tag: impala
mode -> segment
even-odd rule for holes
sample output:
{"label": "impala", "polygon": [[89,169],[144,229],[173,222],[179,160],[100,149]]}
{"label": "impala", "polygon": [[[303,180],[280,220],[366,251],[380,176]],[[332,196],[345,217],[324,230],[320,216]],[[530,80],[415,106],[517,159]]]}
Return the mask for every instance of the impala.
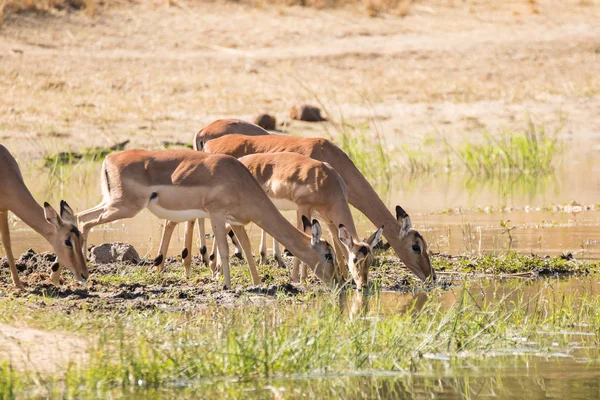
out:
{"label": "impala", "polygon": [[[245,135],[254,136],[269,135],[270,133],[257,125],[238,119],[219,119],[202,128],[197,134],[206,141],[214,139],[232,133],[238,133],[238,131],[243,130]],[[209,262],[213,267],[216,260],[214,248],[215,247],[213,242],[213,250],[210,255],[207,253],[205,227],[204,218],[198,218],[198,229],[200,241],[200,249],[201,259],[204,264],[209,265]],[[176,224],[170,221],[167,224],[163,233],[167,243]],[[230,230],[230,236],[236,248],[235,254],[241,258],[241,246]],[[191,260],[191,254],[188,260],[185,248],[182,256],[186,263],[186,267],[189,267]],[[186,226],[186,232],[193,228],[194,223],[192,222]],[[281,255],[277,252],[276,257],[281,264]],[[194,141],[194,149],[197,150],[196,145]],[[186,248],[191,248],[191,243]]]}
{"label": "impala", "polygon": [[[337,281],[335,262],[331,246],[321,239],[321,229],[318,222],[308,223],[312,235],[308,235],[296,229],[282,216],[247,169],[235,158],[224,155],[210,154],[189,150],[172,150],[154,151],[130,150],[108,155],[102,165],[101,173],[102,203],[77,215],[81,227],[84,247],[90,230],[94,226],[125,218],[132,218],[145,208],[160,218],[175,222],[183,222],[199,218],[210,218],[221,261],[226,289],[231,287],[229,269],[229,253],[226,235],[226,224],[230,225],[238,238],[247,259],[254,284],[259,284],[260,280],[251,254],[249,238],[243,226],[252,221],[290,249],[298,257],[309,265],[319,279],[327,283]],[[161,256],[166,255],[161,248]]]}
{"label": "impala", "polygon": [[[349,203],[367,216],[371,222],[377,226],[384,226],[383,234],[404,264],[418,277],[423,281],[430,277],[435,280],[435,275],[427,251],[427,244],[419,232],[414,229],[409,216],[400,206],[396,206],[396,219],[389,211],[368,182],[345,153],[329,140],[321,138],[301,138],[279,135],[248,136],[241,134],[225,134],[219,138],[205,141],[200,131],[196,136],[194,147],[212,153],[227,154],[237,158],[256,153],[295,152],[320,161],[327,162],[342,178],[346,185]],[[252,124],[236,122],[237,129],[242,130],[242,126],[252,126]],[[222,121],[220,126],[223,128],[227,125]]]}
{"label": "impala", "polygon": [[61,264],[66,266],[73,274],[78,282],[84,284],[89,276],[82,250],[82,242],[73,211],[65,201],[60,202],[60,215],[46,202],[43,208],[37,203],[26,186],[16,160],[4,146],[0,145],[0,185],[2,192],[0,199],[0,234],[6,253],[14,286],[19,289],[24,287],[19,277],[12,251],[8,221],[8,211],[10,211],[47,240],[52,246],[57,256],[57,260],[52,267],[51,279],[54,284],[58,286],[61,269]]}
{"label": "impala", "polygon": [[[240,163],[244,164],[279,210],[296,210],[298,229],[302,229],[302,216],[315,216],[326,222],[333,238],[338,261],[342,267],[342,275],[346,275],[344,257],[347,261],[350,271],[359,291],[367,282],[369,268],[373,261],[373,246],[379,241],[383,227],[378,230],[365,242],[359,241],[357,232],[348,203],[348,199],[344,182],[337,172],[326,163],[295,153],[283,152],[254,154],[239,158]],[[186,244],[184,264],[189,261],[190,247],[189,233],[193,230],[189,227],[186,231]],[[295,257],[291,281],[298,281],[299,260]],[[261,243],[261,258],[264,263],[266,252],[266,235],[263,230],[263,239]],[[301,280],[306,278],[306,264],[302,264]],[[277,256],[279,246],[275,240],[274,249]],[[161,243],[161,248],[167,249],[168,244]],[[279,258],[280,266],[284,262]]]}
{"label": "impala", "polygon": [[[240,162],[245,165],[279,210],[297,210],[298,229],[301,229],[300,220],[303,215],[317,217],[326,222],[333,238],[336,251],[341,266],[345,265],[343,257],[347,260],[350,271],[359,289],[367,282],[368,270],[373,259],[372,248],[375,243],[360,242],[348,203],[346,188],[343,180],[333,168],[326,163],[295,153],[282,152],[278,153],[269,153],[253,154],[239,158]],[[295,259],[291,280],[297,281],[299,260]],[[261,255],[267,252],[264,239],[261,245]],[[303,263],[301,280],[306,277],[306,270]],[[382,227],[372,240],[380,238]],[[346,251],[339,245],[338,238],[343,238],[342,243]],[[274,243],[274,247],[278,249],[278,244]],[[344,267],[341,273],[345,275]]]}

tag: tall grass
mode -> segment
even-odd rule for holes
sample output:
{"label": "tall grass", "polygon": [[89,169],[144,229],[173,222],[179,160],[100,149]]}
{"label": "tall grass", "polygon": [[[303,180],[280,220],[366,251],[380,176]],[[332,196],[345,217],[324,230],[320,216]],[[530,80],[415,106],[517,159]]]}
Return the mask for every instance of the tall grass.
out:
{"label": "tall grass", "polygon": [[335,133],[328,132],[329,139],[338,145],[350,158],[361,172],[369,181],[377,183],[389,183],[391,179],[394,168],[394,163],[390,152],[383,135],[378,129],[372,129],[369,123],[357,124],[351,124],[342,118],[339,123],[333,124]]}
{"label": "tall grass", "polygon": [[[435,295],[420,308],[409,304],[405,312],[380,316],[377,304],[372,312],[360,307],[349,309],[346,302],[333,298],[313,302],[307,306],[268,307],[258,308],[249,305],[243,309],[214,309],[194,314],[171,314],[158,311],[132,311],[126,315],[91,312],[74,312],[67,316],[31,310],[40,325],[53,321],[51,326],[60,326],[57,321],[64,318],[63,328],[80,330],[83,325],[90,336],[89,361],[84,364],[72,364],[40,384],[50,392],[65,391],[72,397],[101,396],[118,388],[126,391],[160,387],[165,390],[176,385],[204,391],[208,382],[268,382],[276,379],[364,373],[373,374],[389,373],[399,375],[414,371],[435,370],[439,364],[426,355],[441,355],[456,365],[469,364],[474,360],[480,360],[489,352],[523,346],[524,341],[537,352],[551,347],[567,349],[577,345],[589,345],[600,338],[600,300],[597,296],[565,295],[555,299],[550,284],[536,295],[525,297],[518,294],[519,286],[492,303],[478,301],[478,290],[463,289],[458,292],[458,301],[448,307],[440,304]],[[9,384],[14,378],[0,373],[0,386]],[[568,334],[582,329],[592,333],[591,337]],[[540,331],[562,331],[560,336],[547,335]],[[351,303],[365,301],[360,295],[351,299]],[[18,376],[32,386],[25,372]]]}
{"label": "tall grass", "polygon": [[456,152],[462,164],[472,175],[490,178],[508,175],[517,175],[521,174],[543,176],[553,173],[559,156],[561,152],[561,147],[556,133],[550,134],[546,132],[544,126],[536,125],[530,122],[524,132],[507,132],[498,136],[485,135],[484,143],[478,144],[466,142]]}

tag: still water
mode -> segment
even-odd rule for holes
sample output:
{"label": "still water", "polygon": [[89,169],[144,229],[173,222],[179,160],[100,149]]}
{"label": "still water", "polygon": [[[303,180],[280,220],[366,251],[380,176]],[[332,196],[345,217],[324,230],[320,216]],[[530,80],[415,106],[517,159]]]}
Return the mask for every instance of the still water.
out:
{"label": "still water", "polygon": [[[571,252],[578,259],[600,259],[600,207],[585,208],[599,203],[600,175],[592,172],[600,169],[600,158],[590,157],[568,163],[565,161],[554,176],[541,178],[533,176],[491,181],[479,181],[458,174],[422,175],[415,177],[401,175],[389,185],[380,185],[378,191],[390,209],[400,203],[411,215],[414,226],[425,236],[432,251],[454,254],[469,254],[490,253],[512,249],[520,252],[553,255]],[[38,201],[48,201],[57,206],[60,199],[66,199],[76,212],[89,208],[99,203],[101,199],[99,181],[100,163],[85,163],[72,167],[67,167],[53,173],[33,163],[22,167],[26,182]],[[153,257],[157,251],[163,222],[145,210],[133,219],[119,221],[94,228],[90,236],[90,245],[109,241],[122,241],[132,243],[142,256]],[[50,249],[44,240],[18,221],[14,221],[12,232],[14,250],[18,253],[32,247],[37,251]],[[184,228],[181,224],[174,232],[169,249],[170,255],[178,255],[183,247]],[[355,211],[355,219],[360,234],[366,236],[375,229],[364,216]],[[255,225],[247,228],[256,245],[259,241],[260,231]],[[286,213],[290,220],[295,219],[293,214]]]}

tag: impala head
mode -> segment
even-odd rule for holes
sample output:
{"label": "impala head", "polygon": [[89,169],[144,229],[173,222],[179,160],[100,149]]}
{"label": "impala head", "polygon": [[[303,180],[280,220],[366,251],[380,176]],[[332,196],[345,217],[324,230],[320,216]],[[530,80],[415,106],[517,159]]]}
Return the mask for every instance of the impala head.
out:
{"label": "impala head", "polygon": [[413,229],[411,221],[409,216],[400,206],[396,206],[396,217],[400,227],[399,237],[403,250],[403,254],[406,256],[403,260],[406,266],[424,282],[429,278],[435,280],[435,273],[431,264],[427,250],[427,245],[424,239],[419,232]]}
{"label": "impala head", "polygon": [[68,268],[74,274],[75,280],[84,285],[89,275],[84,257],[82,253],[82,240],[81,235],[77,227],[76,218],[71,208],[65,201],[61,201],[60,206],[60,216],[48,203],[44,203],[44,211],[46,220],[53,226],[55,230],[48,238],[53,247],[57,257],[57,262],[53,265],[52,279],[54,283],[58,283],[58,279],[57,272],[59,268],[59,263]]}
{"label": "impala head", "polygon": [[367,239],[363,243],[354,239],[350,234],[344,225],[340,224],[338,230],[338,235],[341,242],[348,251],[348,267],[359,292],[363,287],[367,285],[369,268],[372,264],[374,260],[373,248],[379,241],[383,232],[383,226],[376,231]]}
{"label": "impala head", "polygon": [[315,268],[321,268],[323,272],[323,276],[327,284],[338,280],[335,258],[335,253],[331,245],[326,240],[321,240],[322,230],[319,222],[315,218],[311,223],[307,217],[302,216],[303,228],[306,234],[311,235],[311,248],[319,254],[319,262]]}

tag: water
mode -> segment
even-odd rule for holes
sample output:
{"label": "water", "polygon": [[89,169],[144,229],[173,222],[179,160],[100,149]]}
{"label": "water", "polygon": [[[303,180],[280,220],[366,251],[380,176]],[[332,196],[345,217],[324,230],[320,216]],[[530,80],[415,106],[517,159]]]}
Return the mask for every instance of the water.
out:
{"label": "water", "polygon": [[[589,174],[598,169],[598,161],[585,159],[561,167],[556,176],[549,179],[520,182],[492,182],[474,183],[463,176],[423,176],[412,179],[404,177],[396,182],[382,195],[390,208],[399,203],[410,212],[415,226],[424,234],[432,251],[454,254],[475,254],[501,252],[510,249],[521,252],[553,255],[571,252],[577,259],[600,260],[600,212],[551,206],[575,202],[586,205],[596,204],[600,189],[600,174]],[[600,396],[600,366],[595,333],[587,326],[573,326],[566,332],[541,331],[542,335],[561,338],[556,345],[540,346],[523,338],[522,346],[513,348],[494,348],[482,355],[436,353],[422,355],[432,363],[427,371],[353,371],[332,375],[301,375],[239,382],[234,380],[208,380],[200,386],[203,398],[239,397],[250,398],[437,398],[445,399],[472,398],[596,398]],[[428,300],[436,301],[444,309],[453,308],[464,294],[463,289],[467,284],[469,295],[479,306],[501,301],[510,304],[532,298],[559,299],[563,296],[579,299],[597,297],[600,293],[600,284],[592,278],[553,279],[549,283],[524,279],[502,280],[454,281],[448,290],[419,290],[409,293],[381,292],[378,297],[365,298],[351,294],[340,299],[340,308],[347,318],[385,318],[389,315],[408,312],[418,313]],[[51,178],[45,169],[24,168],[25,179],[38,201],[49,201],[56,206],[62,197],[78,212],[100,202],[99,175],[100,164],[90,164],[69,170],[71,176],[63,182]],[[142,256],[154,257],[160,240],[162,222],[148,212],[144,211],[133,219],[120,221],[98,227],[90,234],[90,244],[119,240],[133,244]],[[198,383],[181,382],[177,385],[155,388],[141,387],[128,391],[115,390],[115,395],[130,398],[154,398],[191,396],[198,393]],[[51,250],[46,242],[19,221],[12,221],[13,248],[17,254],[32,246],[37,251]],[[175,229],[169,250],[170,255],[178,255],[183,246],[183,225]],[[365,218],[356,214],[359,233],[365,236],[374,229]],[[253,226],[248,229],[256,249],[259,239],[259,229]],[[570,307],[578,308],[576,300]]]}
{"label": "water", "polygon": [[[519,252],[554,255],[571,252],[579,259],[600,260],[600,211],[581,211],[577,209],[557,209],[556,205],[570,204],[574,201],[583,205],[596,205],[600,188],[600,174],[589,173],[600,169],[600,158],[591,156],[575,157],[577,146],[566,156],[555,176],[545,178],[531,177],[515,178],[502,181],[477,181],[459,174],[439,175],[400,176],[390,185],[383,185],[379,192],[391,211],[396,204],[401,204],[411,215],[415,227],[425,236],[432,251],[454,254],[468,254],[491,253],[511,249]],[[53,175],[46,169],[33,166],[22,166],[26,181],[38,201],[49,201],[56,206],[63,197],[77,212],[95,206],[101,199],[99,181],[100,163],[84,163],[75,167],[69,167]],[[124,241],[133,244],[141,255],[154,256],[158,250],[163,222],[145,210],[133,219],[119,221],[94,228],[90,236],[90,244],[96,244],[108,241]],[[18,221],[13,227],[12,232],[14,251],[21,252],[32,246],[36,250],[50,250],[46,242]],[[181,254],[184,230],[181,223],[174,232],[169,249],[171,255]],[[355,220],[360,234],[365,237],[375,229],[364,216],[355,211]],[[256,249],[260,239],[260,230],[252,224],[248,229]],[[503,220],[510,229],[510,237],[501,224]],[[291,221],[295,220],[293,213],[284,213]]]}
{"label": "water", "polygon": [[[349,370],[336,373],[310,373],[294,374],[268,379],[208,379],[197,382],[182,381],[156,389],[141,386],[127,393],[117,392],[127,398],[193,397],[199,393],[205,398],[308,398],[312,399],[331,398],[414,398],[418,399],[439,398],[445,399],[490,398],[506,399],[525,398],[587,399],[596,398],[600,392],[600,354],[596,345],[596,327],[575,324],[560,331],[549,331],[540,325],[539,332],[543,341],[523,337],[516,347],[506,347],[501,340],[485,352],[460,351],[454,354],[444,352],[423,354],[427,368],[386,370]],[[571,278],[544,280],[484,280],[457,281],[447,290],[417,290],[411,293],[383,292],[373,297],[365,297],[356,293],[344,293],[340,299],[340,311],[350,319],[382,320],[395,314],[408,312],[418,314],[428,300],[441,304],[441,311],[455,307],[465,293],[480,306],[501,300],[508,305],[507,311],[521,299],[541,298],[540,304],[553,304],[563,298],[573,299],[572,309],[577,310],[581,299],[596,297],[600,294],[600,284],[590,278]],[[280,306],[272,310],[267,306],[267,320],[287,314]],[[324,307],[330,299],[314,299],[306,306],[315,308]]]}

